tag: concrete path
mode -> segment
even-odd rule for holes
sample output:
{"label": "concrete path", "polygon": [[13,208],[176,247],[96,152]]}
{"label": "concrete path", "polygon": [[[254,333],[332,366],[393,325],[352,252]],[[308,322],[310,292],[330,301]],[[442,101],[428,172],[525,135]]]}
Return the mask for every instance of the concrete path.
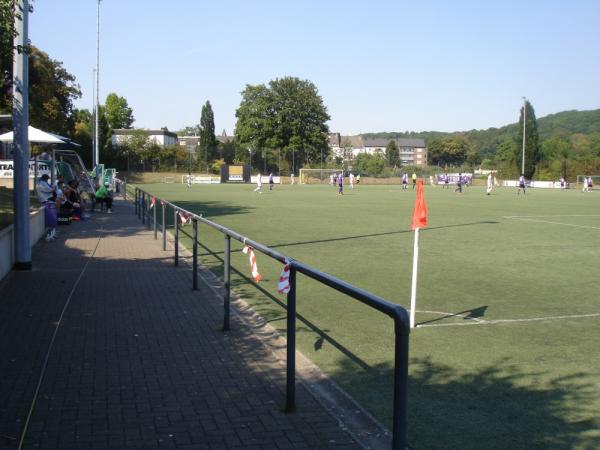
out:
{"label": "concrete path", "polygon": [[59,237],[54,243],[40,243],[34,248],[33,272],[13,272],[0,283],[0,449],[24,448],[31,449],[239,449],[360,448],[339,420],[330,415],[300,383],[297,388],[297,413],[285,414],[285,367],[237,316],[232,316],[232,332],[222,333],[222,302],[201,280],[199,291],[191,291],[191,271],[173,267],[172,252],[163,252],[160,243],[134,216],[132,203],[117,200],[114,215],[96,213],[91,220],[59,228]]}

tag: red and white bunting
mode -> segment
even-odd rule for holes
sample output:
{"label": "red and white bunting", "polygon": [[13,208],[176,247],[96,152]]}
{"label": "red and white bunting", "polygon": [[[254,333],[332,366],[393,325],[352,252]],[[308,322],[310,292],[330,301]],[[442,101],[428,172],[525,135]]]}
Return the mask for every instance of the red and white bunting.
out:
{"label": "red and white bunting", "polygon": [[289,275],[290,266],[289,261],[287,261],[283,268],[279,278],[278,287],[278,294],[288,294],[290,290]]}
{"label": "red and white bunting", "polygon": [[149,209],[152,209],[155,205],[156,201],[156,197],[152,196],[154,197],[151,197],[151,201],[150,204]]}
{"label": "red and white bunting", "polygon": [[252,275],[255,282],[258,282],[262,280],[262,277],[258,271],[256,259],[254,252],[252,247],[251,247],[247,245],[242,249],[243,253],[249,255],[249,259],[251,267]]}
{"label": "red and white bunting", "polygon": [[181,211],[177,214],[179,215],[182,226],[184,226],[191,221],[191,216],[187,214],[183,214]]}

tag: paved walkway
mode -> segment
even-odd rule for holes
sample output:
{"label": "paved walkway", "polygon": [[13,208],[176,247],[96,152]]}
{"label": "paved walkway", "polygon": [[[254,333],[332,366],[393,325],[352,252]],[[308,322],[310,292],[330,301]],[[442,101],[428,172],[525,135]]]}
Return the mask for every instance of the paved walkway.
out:
{"label": "paved walkway", "polygon": [[92,220],[60,228],[57,242],[38,244],[34,250],[34,271],[10,273],[0,284],[0,449],[17,449],[24,433],[23,448],[32,449],[172,449],[235,449],[360,448],[338,419],[332,417],[300,383],[297,388],[297,413],[285,414],[285,368],[237,316],[232,316],[232,332],[222,333],[222,302],[201,280],[199,291],[191,291],[191,271],[173,267],[172,252],[163,252],[159,241],[137,221],[130,202],[116,201],[115,214],[96,214]]}

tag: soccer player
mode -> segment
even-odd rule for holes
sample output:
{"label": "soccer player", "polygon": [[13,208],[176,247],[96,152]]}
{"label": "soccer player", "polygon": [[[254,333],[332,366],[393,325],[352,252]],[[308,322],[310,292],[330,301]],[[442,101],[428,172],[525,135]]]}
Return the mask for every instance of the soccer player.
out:
{"label": "soccer player", "polygon": [[190,188],[192,183],[192,176],[190,171],[186,177],[186,184],[188,188]]}
{"label": "soccer player", "polygon": [[587,181],[588,187],[588,192],[592,192],[593,190],[593,181],[591,176],[589,176]]}
{"label": "soccer player", "polygon": [[338,191],[338,195],[343,195],[343,173],[340,173],[338,177],[337,175]]}
{"label": "soccer player", "polygon": [[408,182],[408,174],[406,173],[405,172],[402,176],[402,188],[403,190],[407,190]]}
{"label": "soccer player", "polygon": [[445,188],[449,189],[449,177],[447,173],[444,176],[444,182]]}
{"label": "soccer player", "polygon": [[493,188],[493,179],[491,171],[488,175],[487,180],[487,195],[490,195]]}
{"label": "soccer player", "polygon": [[457,179],[457,186],[454,191],[455,192],[463,193],[462,192],[462,175],[460,172]]}
{"label": "soccer player", "polygon": [[565,181],[564,177],[561,177],[560,180],[560,189],[563,190],[565,189]]}
{"label": "soccer player", "polygon": [[415,189],[417,181],[417,176],[415,172],[413,172],[412,177],[412,184],[413,182],[412,186],[413,190]]}
{"label": "soccer player", "polygon": [[272,171],[269,175],[269,190],[273,190],[274,183],[274,179]]}
{"label": "soccer player", "polygon": [[521,190],[522,190],[524,195],[525,195],[525,179],[524,174],[521,174],[518,181],[518,187],[517,194],[519,195]]}
{"label": "soccer player", "polygon": [[356,178],[356,184],[359,184],[361,179],[361,176],[360,171]]}
{"label": "soccer player", "polygon": [[353,189],[354,185],[354,175],[351,171],[349,175],[349,180],[351,189]]}
{"label": "soccer player", "polygon": [[257,182],[256,180],[257,186],[253,192],[257,192],[262,193],[261,188],[262,190],[262,183],[260,171],[257,176]]}
{"label": "soccer player", "polygon": [[294,185],[295,180],[294,177],[294,173],[291,173],[290,176],[291,183],[289,184]]}

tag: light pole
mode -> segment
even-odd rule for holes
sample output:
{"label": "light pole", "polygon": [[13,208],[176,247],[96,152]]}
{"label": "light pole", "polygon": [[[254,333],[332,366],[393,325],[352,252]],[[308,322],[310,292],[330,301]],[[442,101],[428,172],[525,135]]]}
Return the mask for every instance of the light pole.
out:
{"label": "light pole", "polygon": [[522,167],[521,174],[524,175],[525,169],[525,149],[526,127],[526,106],[527,100],[524,96],[523,99],[523,128],[522,149]]}
{"label": "light pole", "polygon": [[101,0],[97,0],[97,34],[96,69],[96,97],[95,101],[96,105],[95,124],[95,137],[94,162],[94,169],[98,163],[99,165],[99,97],[99,54],[100,32],[100,4]]}

